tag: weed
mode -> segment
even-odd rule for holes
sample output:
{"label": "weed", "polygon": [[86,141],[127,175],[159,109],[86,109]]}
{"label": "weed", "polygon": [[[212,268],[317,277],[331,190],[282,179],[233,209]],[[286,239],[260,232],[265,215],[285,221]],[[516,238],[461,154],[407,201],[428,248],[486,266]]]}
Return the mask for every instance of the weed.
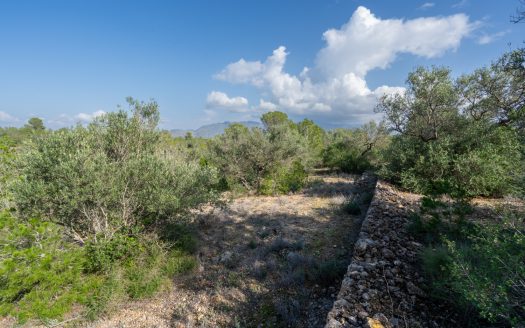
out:
{"label": "weed", "polygon": [[361,211],[360,205],[358,201],[354,199],[347,199],[342,205],[342,211],[345,213],[352,215],[358,215],[362,212]]}
{"label": "weed", "polygon": [[257,260],[256,260],[253,265],[252,268],[252,274],[255,278],[260,280],[264,279],[267,275],[268,273],[268,269],[265,263],[261,261]]}
{"label": "weed", "polygon": [[273,240],[269,247],[269,251],[277,253],[285,249],[291,248],[292,246],[292,244],[288,241],[282,238],[283,237],[278,237]]}
{"label": "weed", "polygon": [[421,207],[427,209],[435,209],[439,207],[444,207],[447,205],[442,202],[438,200],[428,197],[423,197],[421,200]]}
{"label": "weed", "polygon": [[298,267],[294,268],[289,268],[285,270],[282,272],[279,284],[284,288],[288,288],[291,286],[303,286],[306,280],[306,271],[304,267]]}
{"label": "weed", "polygon": [[310,257],[304,256],[298,253],[294,252],[289,252],[286,257],[288,265],[293,269],[297,268],[298,267],[311,267],[315,265],[315,261]]}
{"label": "weed", "polygon": [[310,279],[317,284],[324,286],[329,286],[334,284],[335,282],[343,277],[346,271],[346,263],[342,261],[332,260],[329,260],[318,263],[313,272],[311,272]]}

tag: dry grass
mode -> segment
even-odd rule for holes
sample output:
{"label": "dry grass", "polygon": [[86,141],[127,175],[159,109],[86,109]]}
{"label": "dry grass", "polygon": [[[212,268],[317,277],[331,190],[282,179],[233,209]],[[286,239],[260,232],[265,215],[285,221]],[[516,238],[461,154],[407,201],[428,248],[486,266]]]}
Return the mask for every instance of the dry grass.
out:
{"label": "dry grass", "polygon": [[195,219],[200,242],[198,254],[199,267],[192,275],[175,281],[172,290],[152,300],[131,303],[109,318],[104,318],[92,324],[92,327],[225,327],[289,326],[321,327],[339,288],[343,273],[333,278],[334,265],[345,267],[351,257],[352,233],[362,216],[351,216],[339,210],[346,197],[357,191],[354,182],[355,176],[344,175],[312,176],[310,187],[300,194],[272,197],[264,196],[242,197],[234,200],[223,208],[208,208]]}

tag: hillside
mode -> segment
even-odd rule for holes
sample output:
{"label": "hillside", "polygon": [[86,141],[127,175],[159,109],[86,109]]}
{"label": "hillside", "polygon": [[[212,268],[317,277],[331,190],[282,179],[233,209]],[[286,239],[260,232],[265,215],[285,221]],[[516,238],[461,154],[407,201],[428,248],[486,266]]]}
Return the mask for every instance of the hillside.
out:
{"label": "hillside", "polygon": [[243,125],[249,128],[256,127],[262,127],[262,123],[253,121],[229,122],[227,121],[220,123],[216,123],[202,126],[197,129],[191,130],[192,129],[187,130],[181,129],[173,129],[169,132],[175,137],[181,137],[185,136],[190,131],[194,137],[211,138],[217,135],[222,134],[227,127],[234,123],[238,123]]}

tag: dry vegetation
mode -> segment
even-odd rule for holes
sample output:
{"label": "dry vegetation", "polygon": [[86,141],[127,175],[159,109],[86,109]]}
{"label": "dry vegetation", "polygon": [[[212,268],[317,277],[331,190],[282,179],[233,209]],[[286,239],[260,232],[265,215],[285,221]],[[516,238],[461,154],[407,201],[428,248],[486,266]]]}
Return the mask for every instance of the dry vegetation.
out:
{"label": "dry vegetation", "polygon": [[[350,248],[363,214],[351,215],[344,212],[341,205],[355,193],[369,193],[371,185],[368,180],[356,187],[356,176],[344,175],[311,177],[309,187],[302,193],[275,197],[261,196],[238,198],[223,208],[209,208],[195,220],[200,242],[198,253],[199,264],[195,274],[176,280],[173,289],[154,299],[130,304],[109,318],[103,318],[89,326],[95,327],[149,327],[155,325],[160,327],[269,326],[284,326],[321,327],[337,293],[352,252]],[[365,213],[367,204],[363,203],[361,213]],[[370,195],[362,199],[370,201]]]}

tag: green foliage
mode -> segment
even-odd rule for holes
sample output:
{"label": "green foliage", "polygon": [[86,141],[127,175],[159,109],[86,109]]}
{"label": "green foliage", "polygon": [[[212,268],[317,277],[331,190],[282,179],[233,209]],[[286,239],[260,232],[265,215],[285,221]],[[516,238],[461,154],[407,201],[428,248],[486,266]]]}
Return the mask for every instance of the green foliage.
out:
{"label": "green foliage", "polygon": [[39,137],[45,135],[46,129],[43,123],[43,121],[39,118],[34,117],[29,119],[27,123],[23,127],[19,128],[13,127],[6,127],[4,128],[0,127],[0,139],[5,138],[9,139],[9,143],[12,147],[21,145],[25,141],[27,141],[35,137]]}
{"label": "green foliage", "polygon": [[308,175],[305,169],[299,161],[295,161],[288,167],[281,167],[264,179],[261,186],[260,191],[261,194],[269,195],[278,194],[285,194],[291,192],[297,192],[305,186]]}
{"label": "green foliage", "polygon": [[290,191],[296,191],[303,187],[306,180],[308,165],[312,165],[314,156],[309,153],[307,145],[308,141],[306,136],[309,130],[313,144],[317,141],[319,131],[317,126],[307,123],[302,124],[305,135],[301,135],[297,127],[284,113],[276,112],[263,114],[262,120],[265,125],[265,129],[254,128],[250,129],[240,124],[233,124],[228,127],[223,134],[215,138],[211,144],[210,151],[209,163],[219,168],[224,180],[230,189],[235,189],[239,185],[246,190],[265,194],[286,193]]}
{"label": "green foliage", "polygon": [[23,322],[30,318],[36,317],[47,318],[60,317],[71,309],[73,304],[84,301],[83,284],[90,285],[94,282],[82,276],[84,262],[81,248],[66,243],[62,240],[60,228],[52,224],[33,219],[23,223],[19,221],[6,212],[0,212],[0,315],[13,315]]}
{"label": "green foliage", "polygon": [[428,198],[423,198],[421,210],[423,215],[412,214],[408,231],[426,244],[421,256],[423,270],[427,279],[430,295],[442,302],[452,303],[460,312],[473,311],[479,314],[480,318],[471,315],[470,321],[477,322],[482,318],[493,323],[510,323],[519,326],[525,323],[525,268],[524,264],[525,254],[525,236],[523,232],[524,221],[521,216],[514,214],[507,214],[502,222],[491,222],[475,223],[465,220],[465,215],[471,211],[471,207],[463,203],[454,204],[451,210],[447,210],[447,205]]}
{"label": "green foliage", "polygon": [[463,246],[452,240],[446,240],[446,244],[450,253],[451,259],[450,267],[451,277],[450,285],[452,290],[460,295],[477,309],[483,317],[493,322],[504,319],[518,326],[525,324],[525,236],[523,232],[523,220],[514,220],[509,219],[503,224],[492,224],[480,225],[473,231],[466,236],[466,242]]}
{"label": "green foliage", "polygon": [[158,120],[157,103],[141,103],[129,99],[132,110],[131,116],[122,111],[107,114],[99,118],[85,128],[80,126],[51,133],[44,138],[36,139],[31,147],[25,148],[16,162],[21,178],[13,187],[17,208],[24,217],[40,217],[45,220],[55,222],[66,227],[66,232],[82,242],[95,236],[99,239],[110,239],[115,235],[121,233],[125,235],[140,228],[180,217],[188,210],[215,199],[214,186],[217,182],[214,169],[194,162],[176,160],[160,151],[159,134],[155,127]]}
{"label": "green foliage", "polygon": [[306,166],[311,167],[319,166],[322,162],[322,153],[324,149],[326,141],[326,134],[324,130],[312,121],[307,119],[305,119],[297,124],[297,128],[301,136],[305,139],[307,151],[306,152],[307,157],[303,157],[303,162],[307,162]]}
{"label": "green foliage", "polygon": [[346,199],[342,205],[342,210],[346,213],[352,215],[357,215],[361,214],[361,210],[359,202],[354,198],[348,198],[350,199]]}
{"label": "green foliage", "polygon": [[35,117],[28,119],[28,122],[25,127],[31,130],[37,131],[41,131],[45,130],[45,127],[42,119]]}
{"label": "green foliage", "polygon": [[[384,113],[389,128],[397,132],[389,148],[385,153],[385,163],[380,171],[382,176],[411,190],[434,196],[446,193],[457,199],[464,199],[480,195],[487,196],[499,196],[510,193],[519,193],[521,187],[519,185],[523,178],[523,144],[520,140],[519,118],[523,109],[511,109],[510,101],[515,101],[514,96],[520,97],[519,88],[524,86],[515,83],[524,68],[518,65],[510,64],[506,53],[500,61],[504,62],[454,81],[450,78],[450,71],[444,68],[418,69],[410,74],[407,83],[407,91],[403,94],[384,96],[377,107],[378,111]],[[486,106],[496,106],[495,99],[501,97],[507,108],[496,113]],[[509,93],[501,93],[503,88],[509,88]],[[496,89],[490,91],[489,85]]]}
{"label": "green foliage", "polygon": [[85,268],[87,272],[109,272],[116,261],[133,257],[140,253],[139,243],[135,238],[122,235],[114,235],[111,239],[98,242],[89,241],[85,246],[86,261]]}
{"label": "green foliage", "polygon": [[445,206],[446,205],[442,202],[438,200],[428,197],[423,197],[421,200],[421,207],[425,209],[436,209],[436,208]]}
{"label": "green foliage", "polygon": [[141,239],[123,236],[116,237],[109,241],[90,243],[85,247],[80,247],[63,239],[62,229],[55,224],[35,219],[21,221],[7,212],[0,212],[0,316],[12,315],[22,323],[30,319],[48,320],[61,318],[77,305],[83,306],[85,317],[93,319],[118,302],[130,298],[137,298],[150,296],[169,283],[174,275],[185,273],[193,269],[196,263],[194,257],[178,245],[185,245],[190,238],[183,234],[179,236],[182,241],[174,240],[174,246],[168,247],[154,238],[149,238],[145,236]]}
{"label": "green foliage", "polygon": [[347,173],[360,173],[378,166],[381,161],[381,153],[388,144],[390,139],[385,128],[382,124],[378,125],[374,122],[370,122],[359,128],[353,130],[337,129],[330,133],[328,138],[329,142],[322,154],[323,164],[328,167],[335,168]]}
{"label": "green foliage", "polygon": [[0,210],[9,207],[9,199],[11,198],[7,187],[13,180],[15,176],[13,171],[11,167],[11,164],[14,158],[14,153],[13,142],[6,136],[0,136]]}

